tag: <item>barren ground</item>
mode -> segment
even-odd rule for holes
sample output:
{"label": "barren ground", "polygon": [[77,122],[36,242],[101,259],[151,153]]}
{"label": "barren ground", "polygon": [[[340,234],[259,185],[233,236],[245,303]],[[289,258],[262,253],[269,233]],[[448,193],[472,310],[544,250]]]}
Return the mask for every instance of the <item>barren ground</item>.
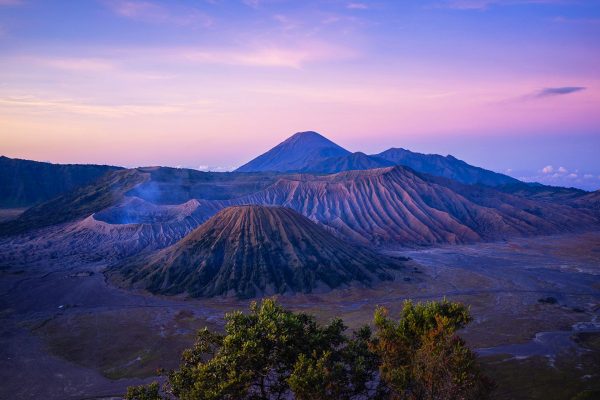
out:
{"label": "barren ground", "polygon": [[[396,313],[405,299],[430,300],[447,297],[470,305],[475,321],[461,333],[471,346],[480,352],[487,371],[498,382],[497,399],[568,399],[584,389],[600,389],[600,235],[593,233],[512,240],[505,242],[397,252],[413,259],[424,277],[420,282],[395,281],[374,287],[338,290],[325,294],[282,296],[281,301],[291,308],[317,314],[322,321],[340,315],[351,328],[370,322],[375,305],[384,305]],[[74,254],[22,257],[10,241],[0,242],[0,255],[14,254],[14,261],[0,267],[0,398],[23,399],[33,398],[60,399],[107,398],[120,396],[128,385],[151,381],[157,368],[174,368],[177,364],[181,350],[192,343],[196,329],[205,326],[220,329],[224,312],[234,309],[246,309],[249,302],[222,298],[193,300],[155,296],[116,288],[107,284],[102,273],[104,262]],[[550,297],[556,299],[556,303],[538,301]]]}

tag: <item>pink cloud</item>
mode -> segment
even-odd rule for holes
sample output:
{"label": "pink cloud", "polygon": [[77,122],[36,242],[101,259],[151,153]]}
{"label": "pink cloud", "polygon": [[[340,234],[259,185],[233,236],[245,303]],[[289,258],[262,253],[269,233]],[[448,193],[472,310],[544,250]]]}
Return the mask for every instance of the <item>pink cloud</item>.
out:
{"label": "pink cloud", "polygon": [[97,58],[88,58],[67,57],[63,58],[30,58],[25,60],[25,61],[53,68],[70,71],[80,71],[95,72],[110,71],[115,69],[115,65],[110,61]]}
{"label": "pink cloud", "polygon": [[148,1],[128,0],[110,0],[105,3],[114,13],[122,17],[150,23],[163,24],[168,24],[180,26],[194,26],[209,27],[213,25],[213,20],[206,14],[194,8],[186,7],[174,7],[168,8],[162,5]]}
{"label": "pink cloud", "polygon": [[184,109],[183,105],[161,104],[101,104],[93,103],[67,98],[44,98],[27,95],[25,96],[20,96],[0,97],[0,107],[7,109],[21,110],[30,113],[34,112],[41,113],[48,113],[52,115],[59,113],[75,114],[115,118],[122,117],[144,115],[149,115],[168,114],[180,112]]}
{"label": "pink cloud", "polygon": [[201,63],[264,67],[301,68],[307,64],[326,61],[354,58],[358,55],[351,50],[322,43],[307,43],[307,44],[295,46],[261,45],[248,48],[240,48],[224,50],[218,49],[199,49],[187,48],[174,51],[174,56],[189,61]]}
{"label": "pink cloud", "polygon": [[547,166],[542,169],[542,173],[547,174],[551,173],[555,170],[554,169],[552,165],[549,165]]}

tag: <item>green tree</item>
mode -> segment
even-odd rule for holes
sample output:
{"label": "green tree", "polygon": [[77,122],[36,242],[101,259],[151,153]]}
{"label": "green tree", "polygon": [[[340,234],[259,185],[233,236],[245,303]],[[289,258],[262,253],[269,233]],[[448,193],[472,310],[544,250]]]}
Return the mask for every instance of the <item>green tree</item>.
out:
{"label": "green tree", "polygon": [[390,399],[486,399],[494,386],[481,372],[475,355],[455,333],[471,321],[469,310],[462,305],[444,300],[441,302],[433,302],[413,304],[410,300],[405,302],[399,319],[395,321],[389,318],[386,308],[378,308],[375,313],[375,325],[378,333],[371,344],[371,348],[380,358],[380,376],[390,390]]}
{"label": "green tree", "polygon": [[160,389],[158,382],[154,382],[146,386],[139,386],[129,387],[125,396],[125,400],[161,400]]}
{"label": "green tree", "polygon": [[376,376],[379,359],[368,347],[372,336],[370,327],[363,327],[354,334],[352,338],[345,338],[340,345],[331,347],[327,350],[321,353],[314,352],[310,355],[300,354],[288,382],[295,398],[299,400],[309,400],[331,399],[348,400],[356,398],[377,398],[380,389],[376,382]]}
{"label": "green tree", "polygon": [[[294,313],[283,308],[272,299],[266,299],[260,304],[252,303],[249,314],[237,312],[226,315],[225,335],[216,335],[205,329],[200,332],[194,348],[185,352],[181,368],[169,375],[170,392],[180,399],[274,399],[285,398],[291,393],[290,382],[300,390],[316,367],[333,366],[326,390],[339,393],[353,390],[354,385],[362,387],[366,384],[350,374],[357,368],[346,368],[345,361],[358,343],[358,339],[350,341],[344,334],[346,328],[339,318],[324,326],[317,324],[314,317],[303,313]],[[366,341],[363,351],[368,352]],[[371,379],[367,373],[363,380]]]}
{"label": "green tree", "polygon": [[[396,321],[389,318],[385,309],[379,307],[375,314],[375,333],[367,325],[350,335],[345,334],[347,328],[339,318],[326,325],[319,325],[312,315],[288,311],[272,299],[265,299],[260,304],[252,303],[249,314],[238,312],[226,314],[225,334],[216,334],[206,329],[199,331],[195,345],[184,352],[180,368],[169,373],[163,391],[165,398],[188,400],[230,399],[265,400],[295,398],[299,400],[407,399],[484,399],[489,391],[489,385],[479,371],[475,356],[454,333],[470,321],[469,311],[459,304],[447,302],[419,304],[405,303],[400,319]],[[129,388],[127,400],[156,400],[160,398],[160,389],[157,383],[146,387]]]}

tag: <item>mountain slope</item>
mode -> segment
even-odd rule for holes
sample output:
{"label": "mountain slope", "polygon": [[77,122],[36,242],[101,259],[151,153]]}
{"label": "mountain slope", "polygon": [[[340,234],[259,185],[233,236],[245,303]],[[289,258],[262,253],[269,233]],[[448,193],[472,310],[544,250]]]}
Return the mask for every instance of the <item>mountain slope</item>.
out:
{"label": "mountain slope", "polygon": [[354,282],[370,283],[376,280],[393,278],[385,268],[398,268],[402,265],[399,260],[377,255],[368,250],[348,244],[337,238],[318,225],[288,208],[258,206],[254,205],[233,207],[222,210],[179,242],[148,259],[119,267],[118,271],[130,284],[163,294],[174,294],[186,292],[195,297],[233,294],[244,297],[254,296],[265,293],[310,292],[319,288],[333,288]]}
{"label": "mountain slope", "polygon": [[318,221],[345,237],[359,242],[380,245],[426,245],[446,243],[465,243],[486,240],[494,240],[514,236],[558,233],[593,225],[598,221],[587,213],[565,206],[538,202],[503,193],[490,188],[473,187],[440,178],[436,181],[426,176],[421,176],[404,167],[391,167],[364,171],[349,171],[332,175],[318,176],[302,174],[282,178],[266,189],[233,201],[238,204],[264,204],[285,206],[293,209],[313,220]]}
{"label": "mountain slope", "polygon": [[56,164],[9,158],[0,155],[0,207],[4,208],[17,207],[26,207],[46,201],[59,195],[90,184],[109,172],[117,170],[122,168],[111,166],[99,165]]}
{"label": "mountain slope", "polygon": [[592,192],[578,198],[572,201],[572,204],[577,207],[588,209],[593,211],[600,215],[600,190]]}
{"label": "mountain slope", "polygon": [[309,165],[319,162],[327,158],[347,155],[351,153],[316,132],[309,131],[307,132],[299,132],[287,139],[270,150],[237,169],[236,172],[281,171],[279,172],[297,171],[302,169]]}
{"label": "mountain slope", "polygon": [[49,226],[87,217],[116,204],[123,199],[124,195],[134,187],[149,179],[149,174],[141,172],[135,169],[129,170],[120,170],[109,173],[95,183],[61,195],[49,201],[30,208],[14,220],[0,224],[0,235],[11,235],[21,233],[33,229]]}
{"label": "mountain slope", "polygon": [[393,163],[375,156],[369,156],[361,152],[357,152],[346,155],[328,158],[318,163],[307,166],[301,170],[302,172],[323,173],[335,173],[343,171],[372,169],[386,167],[394,165]]}
{"label": "mountain slope", "polygon": [[396,165],[400,165],[408,167],[418,172],[453,179],[462,183],[469,184],[481,184],[494,187],[497,186],[518,183],[519,181],[511,177],[471,165],[450,155],[445,157],[437,154],[425,154],[412,152],[408,150],[400,148],[392,148],[375,155],[375,156],[386,160]]}

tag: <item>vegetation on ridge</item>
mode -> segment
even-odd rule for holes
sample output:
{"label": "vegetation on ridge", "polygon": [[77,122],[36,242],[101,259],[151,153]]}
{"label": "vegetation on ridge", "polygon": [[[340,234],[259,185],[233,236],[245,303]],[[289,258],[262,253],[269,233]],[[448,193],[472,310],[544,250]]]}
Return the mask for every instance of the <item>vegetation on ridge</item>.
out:
{"label": "vegetation on ridge", "polygon": [[273,299],[265,299],[259,304],[253,301],[248,314],[237,312],[226,314],[225,334],[217,334],[206,329],[199,331],[195,345],[184,352],[180,369],[167,373],[167,381],[162,388],[157,382],[147,386],[130,387],[125,398],[129,400],[191,399],[249,399],[258,400],[295,398],[300,400],[337,399],[486,399],[494,386],[481,372],[475,355],[456,334],[457,330],[465,326],[471,319],[469,312],[462,304],[445,301],[422,303],[405,302],[399,320],[390,318],[386,309],[379,306],[375,312],[373,330],[367,325],[348,335],[342,319],[335,319],[326,325],[319,325],[313,316],[286,310]]}

